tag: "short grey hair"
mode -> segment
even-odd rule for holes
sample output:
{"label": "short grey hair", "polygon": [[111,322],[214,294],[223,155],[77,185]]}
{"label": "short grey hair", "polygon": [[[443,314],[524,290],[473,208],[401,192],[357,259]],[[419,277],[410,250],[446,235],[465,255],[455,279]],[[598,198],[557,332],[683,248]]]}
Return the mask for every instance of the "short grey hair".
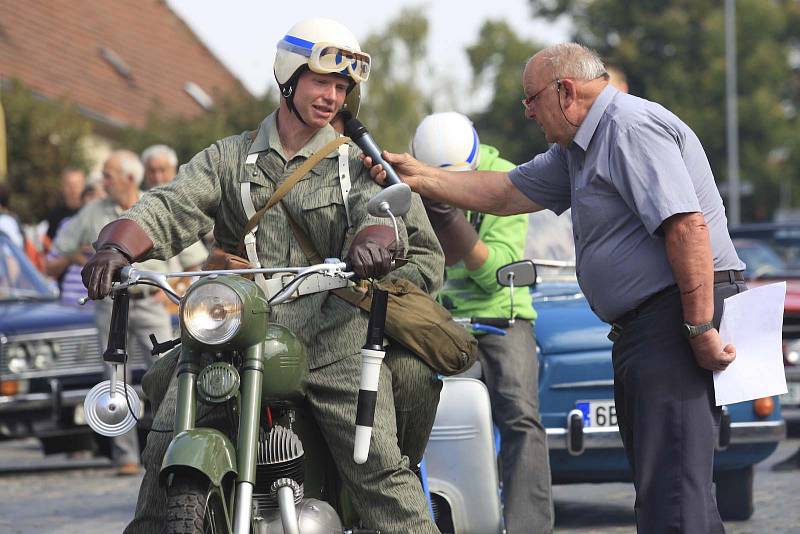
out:
{"label": "short grey hair", "polygon": [[177,168],[178,160],[176,152],[169,146],[162,144],[157,144],[149,147],[144,150],[141,155],[141,161],[146,165],[149,160],[154,157],[162,156],[166,157],[170,165]]}
{"label": "short grey hair", "polygon": [[143,180],[144,174],[144,166],[136,153],[125,149],[121,149],[112,152],[111,156],[118,158],[121,170],[127,176],[132,176],[136,185],[140,186]]}
{"label": "short grey hair", "polygon": [[607,74],[604,64],[597,53],[591,49],[577,43],[569,42],[550,46],[540,51],[531,58],[540,58],[544,65],[551,67],[554,78],[573,78],[579,80],[592,80]]}

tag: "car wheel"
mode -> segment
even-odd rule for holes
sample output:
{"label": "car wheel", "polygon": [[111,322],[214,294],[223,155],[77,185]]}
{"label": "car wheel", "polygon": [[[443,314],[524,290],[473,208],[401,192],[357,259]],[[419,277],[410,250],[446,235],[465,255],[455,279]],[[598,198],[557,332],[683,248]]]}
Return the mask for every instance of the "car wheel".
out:
{"label": "car wheel", "polygon": [[754,510],[753,495],[753,485],[754,469],[752,465],[745,468],[719,472],[715,474],[717,504],[720,515],[723,521],[739,521],[748,520],[752,515]]}

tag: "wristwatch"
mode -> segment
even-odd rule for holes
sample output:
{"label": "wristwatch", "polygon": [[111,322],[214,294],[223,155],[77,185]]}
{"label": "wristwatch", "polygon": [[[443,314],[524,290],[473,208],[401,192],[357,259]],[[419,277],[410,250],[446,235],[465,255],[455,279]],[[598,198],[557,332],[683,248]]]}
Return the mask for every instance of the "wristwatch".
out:
{"label": "wristwatch", "polygon": [[683,323],[683,328],[685,336],[689,339],[696,337],[714,328],[713,321],[708,322],[697,325],[692,325],[687,323]]}

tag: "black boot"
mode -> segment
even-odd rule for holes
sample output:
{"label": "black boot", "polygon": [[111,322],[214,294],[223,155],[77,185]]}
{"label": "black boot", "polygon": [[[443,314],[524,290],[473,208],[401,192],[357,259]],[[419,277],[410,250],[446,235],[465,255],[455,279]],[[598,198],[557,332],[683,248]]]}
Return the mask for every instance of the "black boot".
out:
{"label": "black boot", "polygon": [[782,472],[796,470],[800,470],[800,449],[790,456],[782,461],[773,465],[771,469],[773,471]]}

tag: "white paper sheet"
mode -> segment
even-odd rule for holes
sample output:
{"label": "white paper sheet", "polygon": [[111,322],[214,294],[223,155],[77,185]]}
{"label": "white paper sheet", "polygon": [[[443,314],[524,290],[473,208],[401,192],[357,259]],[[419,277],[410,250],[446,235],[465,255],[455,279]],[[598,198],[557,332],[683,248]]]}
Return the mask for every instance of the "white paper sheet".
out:
{"label": "white paper sheet", "polygon": [[736,358],[725,371],[714,373],[715,398],[718,406],[786,393],[787,389],[782,354],[782,328],[786,282],[780,282],[751,289],[725,299],[720,328],[720,333],[723,343],[732,343],[736,349]]}

